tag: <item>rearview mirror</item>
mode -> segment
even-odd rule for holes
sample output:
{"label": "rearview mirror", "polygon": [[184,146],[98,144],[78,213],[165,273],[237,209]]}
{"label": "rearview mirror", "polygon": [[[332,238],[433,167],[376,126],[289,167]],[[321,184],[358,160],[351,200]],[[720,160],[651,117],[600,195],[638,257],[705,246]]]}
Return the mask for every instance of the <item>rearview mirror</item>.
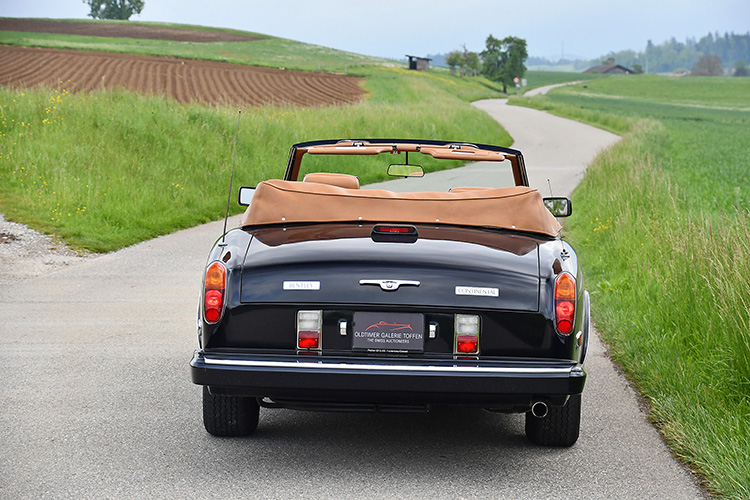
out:
{"label": "rearview mirror", "polygon": [[566,197],[549,197],[543,199],[545,206],[555,217],[569,217],[572,213],[572,204],[570,199]]}
{"label": "rearview mirror", "polygon": [[240,187],[239,191],[238,200],[238,204],[242,206],[250,206],[256,187]]}
{"label": "rearview mirror", "polygon": [[424,171],[423,167],[419,165],[405,164],[391,164],[388,168],[387,173],[389,176],[396,177],[424,177]]}

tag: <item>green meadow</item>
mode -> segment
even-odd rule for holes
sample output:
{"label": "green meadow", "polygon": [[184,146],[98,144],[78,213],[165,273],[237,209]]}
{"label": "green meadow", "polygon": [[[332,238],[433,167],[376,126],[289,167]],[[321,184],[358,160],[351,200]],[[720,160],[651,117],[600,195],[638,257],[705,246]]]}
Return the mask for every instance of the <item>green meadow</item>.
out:
{"label": "green meadow", "polygon": [[[269,106],[243,109],[240,117],[237,108],[182,105],[159,96],[145,96],[123,90],[73,94],[63,88],[15,89],[0,88],[0,208],[7,219],[23,222],[40,231],[57,235],[74,248],[104,252],[223,217],[238,118],[240,122],[235,184],[254,185],[264,179],[283,176],[289,149],[293,143],[316,139],[377,137],[442,138],[509,145],[512,139],[494,120],[468,103],[468,96],[489,97],[498,95],[486,81],[462,79],[446,73],[418,73],[399,68],[362,68],[367,96],[361,104],[318,108]],[[359,175],[364,183],[383,180],[385,173],[374,166]],[[428,171],[438,167],[437,162],[425,162]],[[235,212],[242,208],[232,203]]]}
{"label": "green meadow", "polygon": [[543,97],[512,100],[517,104],[528,105],[609,128],[623,135],[622,142],[599,156],[574,194],[575,215],[566,223],[567,238],[573,241],[581,257],[592,300],[592,314],[614,357],[637,388],[650,401],[651,417],[677,455],[706,478],[708,488],[728,498],[750,498],[750,154],[750,78],[673,78],[643,75],[606,78],[558,89]]}

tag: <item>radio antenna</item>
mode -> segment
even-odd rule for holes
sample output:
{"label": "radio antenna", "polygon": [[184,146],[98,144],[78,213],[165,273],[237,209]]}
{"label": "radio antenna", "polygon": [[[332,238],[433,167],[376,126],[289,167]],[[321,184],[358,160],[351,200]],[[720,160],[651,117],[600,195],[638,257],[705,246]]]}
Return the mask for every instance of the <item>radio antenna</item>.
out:
{"label": "radio antenna", "polygon": [[552,190],[550,179],[549,178],[547,179],[548,183],[548,187],[550,192],[550,196],[552,197],[554,196]]}
{"label": "radio antenna", "polygon": [[232,192],[233,179],[234,175],[236,157],[240,120],[241,114],[241,110],[238,111],[238,116],[236,132],[234,144],[234,150],[232,166],[226,210],[225,216],[224,225],[222,236],[222,241],[220,245],[226,245],[225,238],[227,230],[227,223],[229,211]]}

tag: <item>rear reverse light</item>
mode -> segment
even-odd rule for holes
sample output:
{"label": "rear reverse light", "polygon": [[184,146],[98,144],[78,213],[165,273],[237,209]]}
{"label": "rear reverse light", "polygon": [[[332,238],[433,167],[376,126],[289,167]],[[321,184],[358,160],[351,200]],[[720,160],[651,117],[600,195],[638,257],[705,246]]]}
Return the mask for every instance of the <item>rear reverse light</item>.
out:
{"label": "rear reverse light", "polygon": [[297,348],[305,350],[321,350],[322,311],[306,311],[300,310],[297,316]]}
{"label": "rear reverse light", "polygon": [[575,313],[576,289],[575,279],[570,273],[564,272],[556,277],[555,286],[555,326],[558,333],[566,336],[572,333],[574,327]]}
{"label": "rear reverse light", "polygon": [[226,267],[220,262],[214,262],[208,268],[205,275],[204,288],[203,308],[205,321],[210,324],[215,324],[220,320],[224,309],[226,281]]}
{"label": "rear reverse light", "polygon": [[479,320],[479,316],[473,315],[455,315],[455,331],[454,354],[478,354]]}

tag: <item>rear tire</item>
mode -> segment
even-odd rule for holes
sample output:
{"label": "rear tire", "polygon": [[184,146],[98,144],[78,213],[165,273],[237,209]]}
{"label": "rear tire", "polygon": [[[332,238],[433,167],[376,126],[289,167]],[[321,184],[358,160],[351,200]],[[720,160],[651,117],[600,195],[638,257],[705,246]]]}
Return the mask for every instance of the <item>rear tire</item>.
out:
{"label": "rear tire", "polygon": [[259,421],[259,406],[255,398],[220,395],[214,395],[210,393],[207,386],[203,386],[203,420],[205,428],[211,435],[225,437],[235,437],[251,435],[256,429]]}
{"label": "rear tire", "polygon": [[561,407],[550,406],[547,415],[542,418],[534,417],[530,411],[526,413],[525,431],[529,440],[535,444],[545,446],[567,447],[571,446],[578,440],[581,416],[581,394],[570,395],[566,404]]}

